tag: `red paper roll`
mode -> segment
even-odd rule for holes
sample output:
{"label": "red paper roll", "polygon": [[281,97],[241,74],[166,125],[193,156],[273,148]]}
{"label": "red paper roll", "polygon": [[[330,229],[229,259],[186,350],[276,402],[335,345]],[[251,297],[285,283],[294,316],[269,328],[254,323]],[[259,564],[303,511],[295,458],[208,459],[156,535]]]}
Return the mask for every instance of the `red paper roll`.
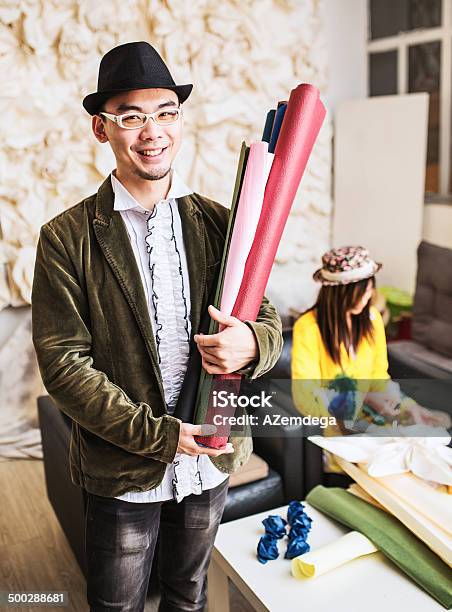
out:
{"label": "red paper roll", "polygon": [[[225,375],[215,375],[213,380],[205,422],[209,424],[215,424],[214,418],[217,414],[227,418],[235,416],[236,407],[232,405],[227,405],[220,410],[213,405],[212,399],[214,391],[226,391],[237,396],[239,395],[242,375],[236,374],[229,374]],[[228,441],[230,433],[231,427],[227,419],[224,423],[216,424],[217,430],[215,434],[211,436],[195,436],[196,441],[200,444],[210,448],[219,449],[224,448]]]}
{"label": "red paper roll", "polygon": [[265,191],[263,207],[252,248],[248,257],[240,289],[232,315],[243,321],[247,320],[255,321],[260,307],[271,270],[287,219],[313,146],[325,116],[326,111],[319,97],[319,92],[313,85],[302,84],[292,90],[275,150],[275,155]]}

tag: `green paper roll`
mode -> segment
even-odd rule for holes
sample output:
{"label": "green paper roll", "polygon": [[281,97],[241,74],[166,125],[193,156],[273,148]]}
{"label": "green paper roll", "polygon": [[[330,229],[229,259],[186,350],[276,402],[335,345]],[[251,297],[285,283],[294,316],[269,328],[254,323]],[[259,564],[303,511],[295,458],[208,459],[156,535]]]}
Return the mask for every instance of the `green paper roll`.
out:
{"label": "green paper roll", "polygon": [[327,488],[320,485],[312,490],[306,498],[307,502],[317,509],[352,529],[362,533],[387,557],[409,576],[422,588],[447,609],[452,609],[452,576],[450,568],[421,541],[396,518],[384,511],[362,500],[340,488]]}

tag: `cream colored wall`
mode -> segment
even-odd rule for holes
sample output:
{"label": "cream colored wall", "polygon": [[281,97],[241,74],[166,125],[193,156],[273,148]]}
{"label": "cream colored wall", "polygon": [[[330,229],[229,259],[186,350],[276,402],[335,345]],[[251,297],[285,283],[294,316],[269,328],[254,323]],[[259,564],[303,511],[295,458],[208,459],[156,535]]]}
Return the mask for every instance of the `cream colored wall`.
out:
{"label": "cream colored wall", "polygon": [[[182,0],[16,0],[0,4],[0,129],[0,306],[29,304],[35,251],[40,226],[53,216],[94,192],[115,164],[107,145],[98,145],[90,132],[90,119],[81,106],[83,96],[95,90],[99,60],[104,53],[117,44],[144,38],[156,46],[165,58],[177,82],[194,82],[194,92],[185,105],[185,140],[177,164],[184,178],[192,188],[222,203],[230,203],[240,143],[260,139],[267,110],[300,82],[311,82],[324,92],[327,84],[327,57],[320,13],[322,0],[200,0],[189,2]],[[303,280],[328,244],[330,216],[331,129],[327,120],[312,156],[275,264],[268,293],[283,311],[304,301],[306,292]],[[294,284],[294,275],[301,279]]]}

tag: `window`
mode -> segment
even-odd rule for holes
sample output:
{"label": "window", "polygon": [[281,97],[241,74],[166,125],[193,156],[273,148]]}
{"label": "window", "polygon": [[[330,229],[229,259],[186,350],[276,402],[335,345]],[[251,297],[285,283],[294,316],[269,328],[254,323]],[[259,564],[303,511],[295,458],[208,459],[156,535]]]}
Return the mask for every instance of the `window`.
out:
{"label": "window", "polygon": [[451,152],[451,107],[452,71],[452,0],[369,0],[369,33],[368,38],[369,96],[401,94],[415,92],[428,92],[430,101],[429,106],[426,178],[425,193],[449,197],[452,191]]}

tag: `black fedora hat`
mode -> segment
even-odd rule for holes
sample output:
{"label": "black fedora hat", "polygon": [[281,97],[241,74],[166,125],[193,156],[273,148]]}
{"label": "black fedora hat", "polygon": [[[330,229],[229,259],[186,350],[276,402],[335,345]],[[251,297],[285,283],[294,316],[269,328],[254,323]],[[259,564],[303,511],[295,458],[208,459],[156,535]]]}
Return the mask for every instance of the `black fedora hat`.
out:
{"label": "black fedora hat", "polygon": [[149,43],[142,41],[123,44],[112,49],[105,54],[101,61],[99,69],[97,92],[87,95],[83,101],[83,105],[89,114],[95,115],[105,101],[116,94],[137,89],[159,88],[172,90],[176,93],[181,104],[187,99],[193,88],[193,84],[176,85],[165,63],[159,54]]}

